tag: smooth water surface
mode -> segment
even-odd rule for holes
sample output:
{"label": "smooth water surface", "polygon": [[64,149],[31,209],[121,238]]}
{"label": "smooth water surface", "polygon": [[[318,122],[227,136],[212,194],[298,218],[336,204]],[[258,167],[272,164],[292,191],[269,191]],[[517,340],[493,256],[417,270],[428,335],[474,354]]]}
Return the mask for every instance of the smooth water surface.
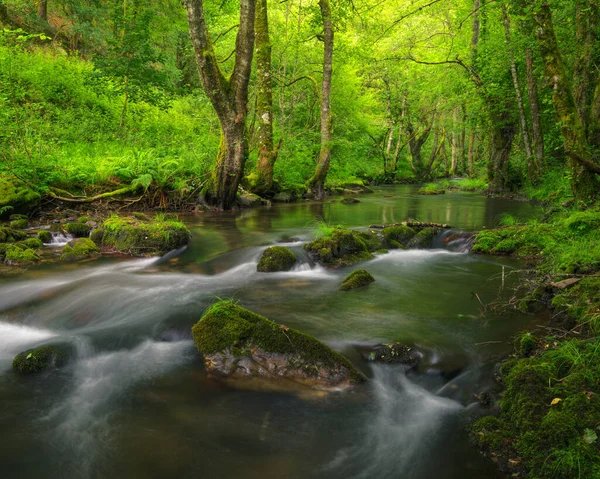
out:
{"label": "smooth water surface", "polygon": [[[433,197],[418,196],[413,186],[384,187],[353,205],[307,202],[220,214],[206,213],[184,218],[194,234],[187,250],[158,259],[105,258],[75,265],[52,264],[30,269],[24,276],[0,278],[0,477],[165,478],[180,477],[239,478],[478,478],[501,477],[470,448],[464,429],[466,419],[478,413],[475,395],[492,387],[491,374],[495,360],[510,349],[510,336],[533,320],[517,314],[499,315],[484,305],[500,297],[503,273],[506,292],[517,281],[516,262],[464,253],[464,243],[446,245],[443,237],[438,240],[439,249],[389,252],[361,265],[372,273],[377,281],[365,289],[342,293],[337,289],[343,277],[357,267],[331,271],[310,264],[301,245],[310,238],[317,218],[335,226],[360,227],[413,219],[451,224],[455,230],[473,230],[494,226],[503,212],[526,218],[538,214],[532,205],[459,192]],[[317,394],[310,391],[274,391],[255,381],[233,386],[208,378],[190,337],[190,328],[216,298],[231,298],[271,319],[311,334],[347,355],[370,378],[366,385],[346,393]],[[10,370],[13,355],[32,347],[53,342],[69,342],[77,354],[65,369],[35,377],[19,377]],[[360,358],[359,347],[388,341],[404,341],[429,351],[425,367],[408,373],[403,366],[368,363]],[[276,242],[290,247],[302,261],[292,272],[265,274],[255,272],[262,249]]]}

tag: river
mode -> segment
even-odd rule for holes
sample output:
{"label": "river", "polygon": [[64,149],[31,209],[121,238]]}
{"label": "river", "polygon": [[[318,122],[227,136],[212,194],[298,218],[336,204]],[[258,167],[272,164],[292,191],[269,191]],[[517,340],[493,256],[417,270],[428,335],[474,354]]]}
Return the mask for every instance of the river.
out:
{"label": "river", "polygon": [[[485,305],[510,292],[518,278],[513,272],[521,266],[513,260],[469,254],[461,240],[445,244],[448,236],[437,239],[437,249],[392,251],[360,265],[371,272],[377,281],[363,290],[340,292],[337,286],[353,268],[331,271],[309,264],[301,244],[311,239],[317,221],[354,228],[413,219],[451,224],[454,230],[472,231],[495,226],[505,212],[523,218],[540,214],[531,204],[457,192],[436,196],[418,196],[414,186],[378,187],[375,194],[361,196],[358,204],[344,205],[337,201],[283,204],[231,213],[205,213],[183,217],[193,233],[188,249],[162,258],[135,259],[116,256],[75,264],[47,264],[32,268],[20,276],[0,276],[0,476],[6,479],[29,477],[134,478],[204,477],[209,478],[354,478],[453,479],[502,477],[470,447],[464,425],[479,409],[475,395],[492,387],[491,373],[497,360],[512,349],[510,337],[535,319],[528,315],[497,313]],[[369,378],[367,384],[350,392],[323,394],[269,390],[254,382],[241,389],[207,378],[189,331],[207,306],[219,298],[234,298],[247,308],[318,338],[348,356]],[[10,370],[13,357],[23,350],[51,342],[69,342],[77,354],[66,368],[34,377],[19,377]],[[416,372],[400,366],[364,362],[358,352],[359,346],[400,340],[428,350],[427,363]],[[263,249],[277,242],[290,247],[303,261],[291,273],[256,273],[256,264]]]}

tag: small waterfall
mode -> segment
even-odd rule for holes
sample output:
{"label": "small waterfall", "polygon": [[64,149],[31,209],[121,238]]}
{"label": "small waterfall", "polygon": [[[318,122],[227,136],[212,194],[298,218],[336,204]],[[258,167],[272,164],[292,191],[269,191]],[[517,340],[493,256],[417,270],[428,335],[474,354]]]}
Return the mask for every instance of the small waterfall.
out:
{"label": "small waterfall", "polygon": [[60,247],[64,246],[75,237],[67,233],[59,232],[52,232],[52,239],[50,243],[48,244],[51,246]]}
{"label": "small waterfall", "polygon": [[470,251],[476,232],[471,231],[451,230],[445,230],[434,239],[434,248],[442,248],[461,253]]}

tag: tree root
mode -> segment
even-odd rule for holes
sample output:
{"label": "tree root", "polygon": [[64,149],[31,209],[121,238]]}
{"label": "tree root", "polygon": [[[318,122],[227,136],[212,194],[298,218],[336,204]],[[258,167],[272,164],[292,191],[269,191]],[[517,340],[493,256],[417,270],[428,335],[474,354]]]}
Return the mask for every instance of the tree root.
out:
{"label": "tree root", "polygon": [[114,191],[103,193],[89,197],[74,196],[67,192],[56,188],[52,188],[46,193],[51,197],[60,201],[71,203],[76,203],[81,204],[86,203],[90,203],[107,198],[109,198],[135,192],[142,186],[140,185],[131,186],[131,185]]}

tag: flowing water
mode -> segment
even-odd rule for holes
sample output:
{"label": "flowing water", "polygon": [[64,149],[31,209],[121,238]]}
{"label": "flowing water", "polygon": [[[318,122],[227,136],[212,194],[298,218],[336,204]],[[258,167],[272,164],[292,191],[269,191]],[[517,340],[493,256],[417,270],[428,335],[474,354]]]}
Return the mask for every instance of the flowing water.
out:
{"label": "flowing water", "polygon": [[[415,186],[383,187],[352,205],[307,202],[221,214],[206,213],[184,218],[193,233],[190,247],[161,258],[133,259],[118,256],[75,264],[51,264],[33,268],[20,278],[0,276],[0,477],[163,478],[182,477],[241,478],[483,478],[500,477],[469,445],[463,424],[478,411],[475,395],[492,387],[491,375],[496,359],[511,349],[510,336],[534,319],[516,314],[498,314],[482,306],[498,298],[504,277],[505,291],[518,279],[509,273],[520,266],[513,261],[469,254],[463,231],[495,226],[502,212],[524,217],[538,214],[532,205],[462,193],[431,197],[417,196]],[[258,383],[247,383],[243,389],[208,379],[189,332],[206,307],[218,298],[231,298],[269,318],[313,335],[345,354],[370,378],[366,385],[349,392],[325,394],[268,390]],[[408,218],[452,224],[454,229],[437,238],[438,249],[393,251],[362,264],[377,280],[366,289],[339,293],[340,281],[352,268],[332,272],[310,264],[301,244],[311,238],[316,217],[332,225],[355,227],[403,221]],[[10,370],[13,355],[32,347],[56,342],[71,344],[75,357],[66,368],[34,377],[19,377]],[[358,352],[362,346],[401,340],[427,350],[425,365],[418,371],[407,371],[403,366],[365,363]],[[256,264],[264,247],[280,242],[295,251],[301,262],[292,272],[265,274],[256,272]]]}

